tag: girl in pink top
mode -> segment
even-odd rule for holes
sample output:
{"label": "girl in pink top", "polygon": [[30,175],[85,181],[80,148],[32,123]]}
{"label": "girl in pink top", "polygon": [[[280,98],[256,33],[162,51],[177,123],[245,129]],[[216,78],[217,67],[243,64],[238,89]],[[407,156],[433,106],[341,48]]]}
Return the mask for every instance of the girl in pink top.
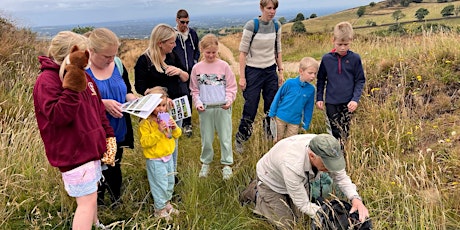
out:
{"label": "girl in pink top", "polygon": [[190,77],[190,88],[194,104],[199,113],[200,129],[202,144],[202,150],[200,158],[202,166],[199,177],[207,177],[209,170],[209,164],[213,161],[214,151],[212,145],[214,138],[214,133],[217,132],[220,141],[221,151],[221,164],[224,165],[222,171],[223,175],[223,179],[229,179],[232,175],[232,170],[230,166],[233,164],[232,141],[232,110],[231,106],[236,97],[237,87],[235,76],[226,62],[218,58],[218,40],[216,36],[212,34],[207,34],[201,40],[199,44],[200,51],[203,57],[202,60],[193,67]]}

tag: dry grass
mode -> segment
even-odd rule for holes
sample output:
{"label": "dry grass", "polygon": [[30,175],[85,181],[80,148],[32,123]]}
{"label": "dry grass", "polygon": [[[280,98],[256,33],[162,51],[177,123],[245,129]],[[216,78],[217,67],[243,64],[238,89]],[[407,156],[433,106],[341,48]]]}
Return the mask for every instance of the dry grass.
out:
{"label": "dry grass", "polygon": [[[351,48],[362,56],[367,78],[367,84],[351,127],[351,136],[346,148],[349,173],[370,210],[374,229],[460,229],[460,167],[459,84],[460,59],[452,44],[458,44],[458,34],[437,34],[409,35],[401,37],[376,37],[359,33]],[[32,103],[32,88],[38,72],[36,57],[40,52],[28,38],[18,39],[2,45],[17,48],[8,51],[5,59],[0,60],[0,174],[0,217],[0,229],[69,229],[76,203],[65,194],[58,170],[49,166],[36,126]],[[228,181],[223,181],[218,161],[220,155],[217,149],[210,176],[205,179],[198,179],[200,146],[198,117],[195,110],[193,115],[194,133],[192,138],[181,138],[179,146],[179,175],[182,180],[174,189],[181,200],[174,200],[182,214],[168,225],[153,216],[153,201],[150,195],[145,170],[145,162],[140,147],[126,151],[122,163],[124,190],[122,198],[124,203],[116,209],[101,208],[99,213],[101,220],[113,229],[273,229],[265,220],[252,214],[250,207],[241,207],[237,201],[238,194],[255,174],[254,170],[256,162],[272,145],[261,134],[261,114],[256,118],[255,131],[243,155],[235,155],[234,177]],[[286,60],[294,62],[302,56],[312,56],[318,59],[331,48],[328,34],[283,37],[283,55]],[[146,41],[131,40],[123,42],[120,55],[131,74],[136,59],[146,46]],[[315,110],[310,133],[325,133],[324,113]],[[233,108],[233,127],[235,132],[242,110],[243,100],[240,91]],[[236,58],[239,36],[234,36],[220,39],[233,53]],[[296,229],[309,229],[307,217]],[[139,122],[134,118],[134,128]],[[217,139],[214,146],[218,149]]]}

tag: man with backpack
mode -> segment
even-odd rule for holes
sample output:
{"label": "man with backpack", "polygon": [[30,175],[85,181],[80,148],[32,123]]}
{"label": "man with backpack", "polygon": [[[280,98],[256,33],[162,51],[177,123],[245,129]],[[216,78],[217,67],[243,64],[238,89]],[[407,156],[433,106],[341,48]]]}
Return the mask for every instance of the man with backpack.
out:
{"label": "man with backpack", "polygon": [[318,180],[321,176],[322,172],[327,172],[338,187],[351,202],[350,214],[358,210],[359,221],[364,222],[369,215],[369,213],[350,178],[346,173],[345,168],[345,162],[339,142],[332,135],[326,134],[305,134],[288,137],[275,144],[258,162],[256,166],[257,177],[256,198],[256,205],[253,213],[264,216],[273,224],[283,229],[290,229],[294,227],[296,218],[300,217],[302,213],[307,215],[314,219],[319,217],[321,206],[311,202],[311,195],[308,188],[311,181]]}
{"label": "man with backpack", "polygon": [[237,153],[242,153],[244,149],[243,143],[247,141],[252,134],[252,126],[256,116],[261,95],[261,93],[264,101],[264,106],[263,110],[265,115],[264,122],[264,130],[267,137],[271,140],[268,112],[279,86],[284,82],[282,61],[281,48],[281,30],[279,22],[274,19],[278,5],[278,0],[260,0],[260,8],[262,15],[255,19],[249,21],[245,24],[242,37],[239,48],[240,53],[239,58],[239,70],[240,76],[238,84],[243,93],[245,101],[243,110],[235,142],[235,149]]}

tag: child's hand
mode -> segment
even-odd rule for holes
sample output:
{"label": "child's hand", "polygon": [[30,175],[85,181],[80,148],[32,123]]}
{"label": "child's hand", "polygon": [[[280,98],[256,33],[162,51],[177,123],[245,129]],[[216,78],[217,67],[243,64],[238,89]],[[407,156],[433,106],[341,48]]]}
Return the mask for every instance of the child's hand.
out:
{"label": "child's hand", "polygon": [[169,124],[168,124],[171,129],[175,129],[176,127],[176,125],[174,121],[172,120],[174,119],[170,119],[169,122]]}
{"label": "child's hand", "polygon": [[167,100],[168,110],[174,108],[174,103],[172,99],[168,98]]}
{"label": "child's hand", "polygon": [[354,112],[357,108],[358,107],[358,103],[354,101],[350,101],[347,106],[348,107],[348,111],[350,112]]}
{"label": "child's hand", "polygon": [[164,121],[160,121],[158,124],[158,127],[161,132],[163,132],[168,128],[166,123]]}
{"label": "child's hand", "polygon": [[195,108],[200,112],[204,112],[205,110],[204,106],[202,105],[198,106]]}
{"label": "child's hand", "polygon": [[321,110],[325,109],[324,108],[324,102],[322,101],[317,101],[316,104],[317,108]]}
{"label": "child's hand", "polygon": [[226,104],[221,107],[222,109],[226,110],[230,108],[232,103],[231,102],[227,102]]}

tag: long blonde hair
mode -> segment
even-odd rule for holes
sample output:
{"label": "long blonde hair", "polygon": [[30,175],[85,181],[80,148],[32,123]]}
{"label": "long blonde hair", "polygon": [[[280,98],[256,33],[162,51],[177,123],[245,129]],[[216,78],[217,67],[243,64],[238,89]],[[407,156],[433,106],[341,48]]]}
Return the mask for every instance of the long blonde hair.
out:
{"label": "long blonde hair", "polygon": [[48,50],[48,56],[56,63],[60,66],[59,75],[62,80],[63,78],[64,71],[67,64],[65,60],[68,56],[72,47],[76,44],[80,50],[84,50],[88,48],[88,40],[85,36],[75,33],[71,31],[60,31],[51,41],[50,46]]}
{"label": "long blonde hair", "polygon": [[88,41],[86,37],[82,35],[75,33],[71,31],[60,31],[51,41],[50,46],[48,50],[48,57],[52,58],[57,64],[61,64],[64,60],[66,56],[70,53],[71,48],[75,45],[77,45],[81,51],[88,48]]}
{"label": "long blonde hair", "polygon": [[172,38],[176,38],[176,32],[173,27],[166,24],[157,24],[152,31],[150,37],[148,47],[144,53],[145,53],[155,67],[158,72],[162,73],[164,72],[163,68],[166,67],[166,63],[164,61],[159,44],[160,42],[164,42]]}

